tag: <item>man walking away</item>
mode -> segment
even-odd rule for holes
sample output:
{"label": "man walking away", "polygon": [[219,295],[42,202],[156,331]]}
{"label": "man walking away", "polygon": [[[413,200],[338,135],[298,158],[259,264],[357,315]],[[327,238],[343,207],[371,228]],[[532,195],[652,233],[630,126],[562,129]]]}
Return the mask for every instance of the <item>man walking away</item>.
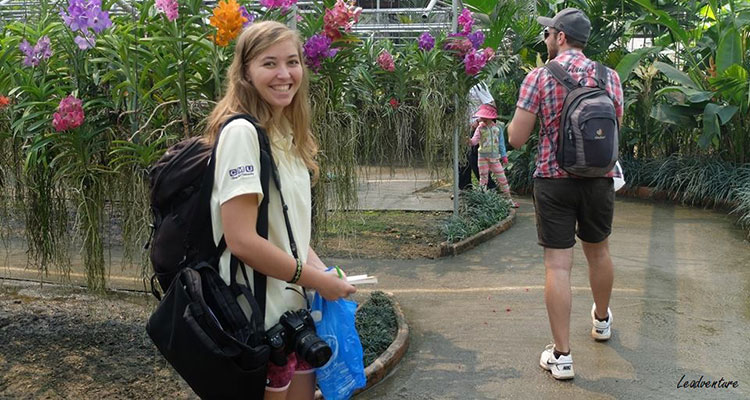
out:
{"label": "man walking away", "polygon": [[[541,121],[533,191],[538,237],[538,242],[544,249],[545,279],[545,301],[554,342],[541,353],[540,366],[551,373],[555,379],[573,379],[574,373],[569,338],[571,303],[570,273],[573,261],[573,249],[576,234],[581,241],[589,268],[589,277],[594,303],[591,310],[592,326],[591,336],[597,340],[608,340],[611,335],[612,314],[609,305],[613,282],[613,264],[609,253],[608,238],[611,232],[614,204],[613,171],[596,178],[583,178],[569,174],[558,163],[556,155],[563,103],[568,89],[556,80],[548,68],[542,67],[529,72],[522,84],[515,114],[508,128],[510,145],[518,149],[528,140],[538,116]],[[568,8],[556,14],[554,18],[538,17],[538,22],[545,27],[544,36],[550,60],[555,60],[578,84],[589,87],[597,87],[596,64],[582,53],[592,28],[589,19],[581,10]],[[618,123],[622,124],[623,96],[620,80],[615,71],[607,68],[606,78],[602,85],[613,102]]]}

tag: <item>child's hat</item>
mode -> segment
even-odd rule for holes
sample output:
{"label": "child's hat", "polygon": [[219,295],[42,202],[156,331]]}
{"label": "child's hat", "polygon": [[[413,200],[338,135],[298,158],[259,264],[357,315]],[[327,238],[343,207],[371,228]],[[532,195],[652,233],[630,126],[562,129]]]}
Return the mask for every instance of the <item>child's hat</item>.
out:
{"label": "child's hat", "polygon": [[483,104],[473,116],[479,118],[494,119],[493,120],[498,118],[497,112],[495,108],[491,105],[487,104]]}

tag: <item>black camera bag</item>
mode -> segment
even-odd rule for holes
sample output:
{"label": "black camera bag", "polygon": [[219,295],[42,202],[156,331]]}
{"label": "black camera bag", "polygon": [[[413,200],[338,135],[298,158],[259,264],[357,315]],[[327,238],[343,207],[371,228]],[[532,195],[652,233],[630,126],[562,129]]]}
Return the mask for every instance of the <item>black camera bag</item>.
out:
{"label": "black camera bag", "polygon": [[[146,330],[157,347],[166,359],[202,399],[261,399],[264,395],[270,348],[264,341],[266,277],[254,270],[253,294],[247,287],[236,283],[236,272],[242,263],[232,254],[230,266],[231,283],[227,286],[218,274],[218,262],[227,245],[223,236],[218,246],[199,243],[195,244],[199,249],[213,248],[215,250],[194,252],[195,247],[190,247],[183,260],[173,267],[174,276],[162,300],[155,288],[152,276],[152,292],[161,301],[147,323]],[[194,180],[187,189],[171,188],[174,192],[188,193],[182,201],[194,202],[187,207],[177,204],[164,210],[179,210],[192,209],[192,214],[176,215],[189,223],[182,228],[186,243],[192,243],[190,232],[211,231],[210,218],[210,195],[213,188],[216,146],[209,152],[204,149],[195,150],[195,146],[209,146],[203,142],[191,142],[192,145],[173,146],[177,153],[165,154],[173,161],[159,162],[153,180],[164,185],[177,182],[168,175],[203,167],[197,196],[193,196],[196,186]],[[251,116],[239,115],[230,118],[224,125],[237,118],[245,118],[256,126],[261,150],[261,185],[264,193],[268,193],[270,174],[281,192],[280,183],[267,136]],[[261,237],[268,238],[268,196],[264,196],[259,208],[256,230]],[[165,239],[173,229],[163,232],[156,223],[152,253],[164,250],[156,246],[183,247],[183,242],[171,243]],[[247,319],[236,300],[243,295],[252,309],[251,321]],[[293,253],[297,257],[296,246],[291,233],[286,207],[282,198],[283,209]],[[152,200],[160,196],[153,191],[165,186],[154,184],[152,188]],[[189,166],[176,164],[185,160],[192,160]],[[242,267],[246,285],[249,280]],[[192,154],[181,154],[191,148]],[[162,241],[155,240],[161,234]]]}
{"label": "black camera bag", "polygon": [[[146,329],[159,350],[181,376],[202,399],[262,399],[264,395],[270,348],[264,341],[263,322],[257,304],[247,289],[238,284],[226,285],[212,265],[201,263],[192,267],[182,269],[177,275],[156,310],[149,319]],[[242,294],[253,307],[252,322],[248,322],[236,299]]]}

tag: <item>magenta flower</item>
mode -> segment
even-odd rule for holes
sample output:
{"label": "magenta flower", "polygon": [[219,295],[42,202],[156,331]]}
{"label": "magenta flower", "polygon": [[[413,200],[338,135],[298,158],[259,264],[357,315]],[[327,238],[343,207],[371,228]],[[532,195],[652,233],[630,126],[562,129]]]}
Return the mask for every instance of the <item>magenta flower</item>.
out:
{"label": "magenta flower", "polygon": [[487,62],[491,60],[495,55],[495,50],[490,47],[488,47],[484,49],[483,54]]}
{"label": "magenta flower", "polygon": [[434,48],[435,43],[435,39],[431,34],[427,32],[424,32],[419,36],[418,41],[418,45],[419,49],[424,51],[428,51]]}
{"label": "magenta flower", "polygon": [[378,57],[377,60],[378,65],[384,70],[392,73],[395,69],[395,64],[392,56],[387,50],[383,50]]}
{"label": "magenta flower", "polygon": [[59,132],[77,128],[84,122],[84,113],[82,107],[82,101],[71,95],[69,95],[61,101],[58,107],[58,111],[53,114],[53,127]]}
{"label": "magenta flower", "polygon": [[156,0],[155,5],[158,9],[165,13],[166,16],[169,21],[173,21],[177,19],[179,15],[178,9],[179,5],[177,0]]}
{"label": "magenta flower", "polygon": [[489,59],[488,55],[483,52],[472,49],[464,56],[464,63],[465,71],[467,75],[475,75],[479,73],[484,67]]}
{"label": "magenta flower", "polygon": [[321,63],[324,59],[332,57],[336,55],[339,49],[331,49],[332,40],[323,34],[316,34],[309,39],[303,46],[303,50],[307,66],[316,72],[320,69]]}
{"label": "magenta flower", "polygon": [[467,8],[464,8],[461,14],[458,18],[458,24],[462,26],[462,34],[467,35],[472,31],[473,23],[474,23],[472,14]]}
{"label": "magenta flower", "polygon": [[31,66],[36,68],[42,60],[50,58],[52,54],[50,47],[50,40],[46,35],[41,37],[33,47],[25,38],[19,45],[19,49],[25,54],[23,64],[28,67]]}
{"label": "magenta flower", "polygon": [[475,50],[471,41],[462,36],[458,36],[451,38],[444,44],[444,49],[455,52],[455,56],[460,59],[463,59],[471,50]]}
{"label": "magenta flower", "polygon": [[354,6],[354,1],[348,4],[342,0],[337,0],[337,1],[332,9],[327,9],[324,15],[324,33],[333,40],[339,39],[342,35],[341,30],[345,32],[350,32],[353,25],[359,21],[359,18],[362,12],[362,8]]}
{"label": "magenta flower", "polygon": [[248,26],[253,22],[255,18],[255,14],[253,14],[249,13],[245,6],[240,6],[240,11],[242,16],[247,20],[244,24],[243,22],[243,28],[244,28]]}
{"label": "magenta flower", "polygon": [[269,9],[277,8],[281,8],[282,13],[288,12],[291,7],[297,3],[297,0],[260,0],[260,5]]}
{"label": "magenta flower", "polygon": [[478,30],[477,31],[468,35],[467,36],[467,37],[472,44],[474,48],[478,50],[481,47],[485,40],[485,36],[483,32]]}

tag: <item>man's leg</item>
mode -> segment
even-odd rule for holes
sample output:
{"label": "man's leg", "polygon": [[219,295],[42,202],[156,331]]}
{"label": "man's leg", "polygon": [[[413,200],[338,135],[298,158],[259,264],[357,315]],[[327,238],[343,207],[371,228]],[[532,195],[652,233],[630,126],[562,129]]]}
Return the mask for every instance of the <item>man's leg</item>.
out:
{"label": "man's leg", "polygon": [[471,150],[467,151],[467,158],[466,162],[459,165],[459,190],[465,190],[471,185],[472,181],[472,168],[470,160],[471,158]]}
{"label": "man's leg", "polygon": [[571,306],[571,298],[570,275],[573,259],[573,247],[565,249],[544,248],[544,259],[546,275],[545,288],[545,300],[548,316],[556,350],[562,353],[570,352],[569,341],[569,333]]}
{"label": "man's leg", "polygon": [[613,263],[610,256],[608,245],[608,238],[603,241],[598,243],[590,243],[582,241],[583,250],[588,262],[589,268],[589,278],[593,296],[596,307],[596,317],[600,319],[606,318],[613,285],[614,274],[613,271]]}

